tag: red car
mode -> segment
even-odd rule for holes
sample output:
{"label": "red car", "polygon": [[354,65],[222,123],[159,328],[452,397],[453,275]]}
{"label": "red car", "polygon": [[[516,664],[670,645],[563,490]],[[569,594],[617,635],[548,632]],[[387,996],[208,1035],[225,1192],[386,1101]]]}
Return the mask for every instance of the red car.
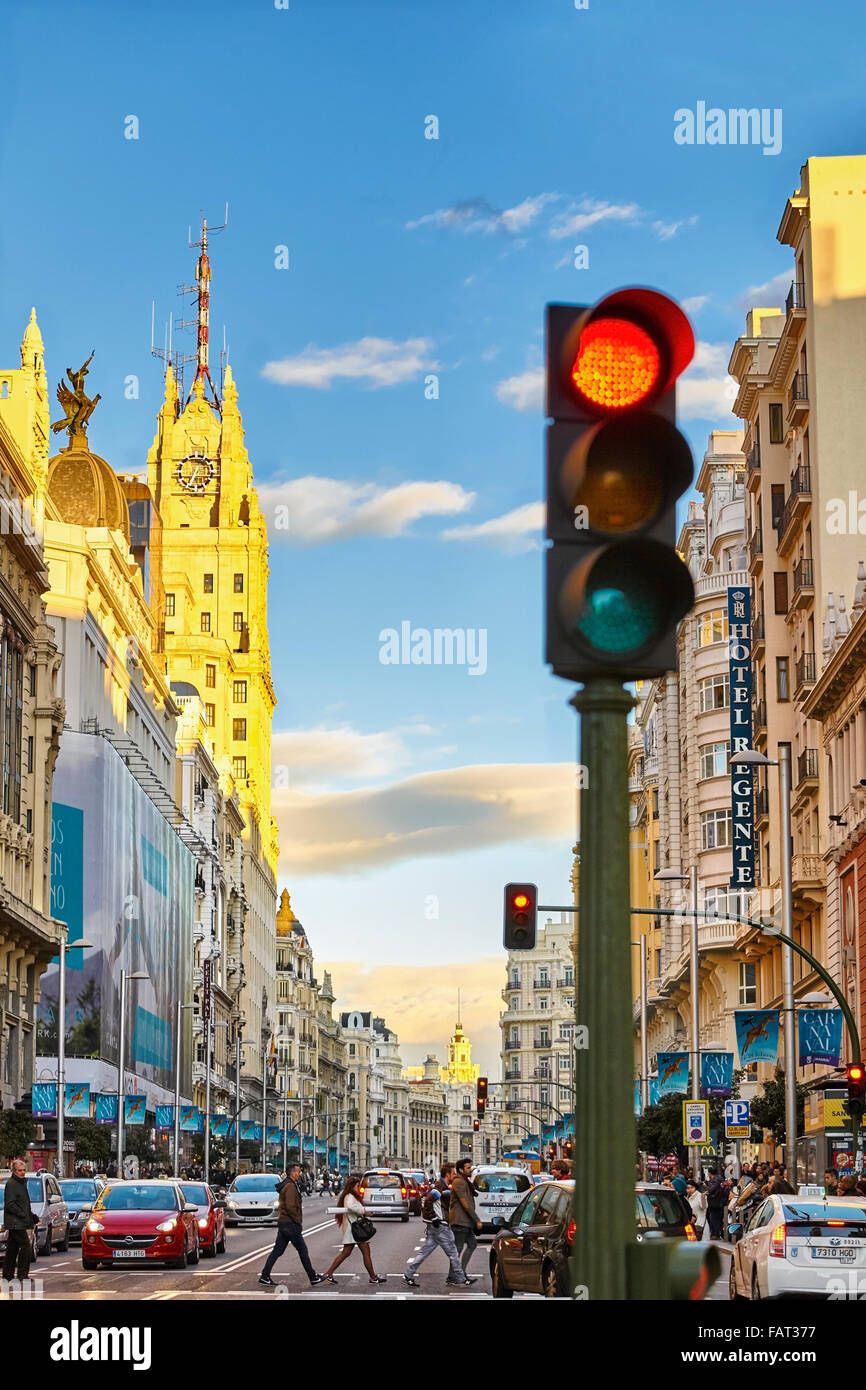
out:
{"label": "red car", "polygon": [[185,1202],[196,1205],[199,1242],[201,1254],[214,1259],[217,1253],[224,1253],[226,1248],[225,1225],[225,1201],[216,1198],[210,1187],[203,1183],[191,1182],[181,1182],[179,1186]]}
{"label": "red car", "polygon": [[82,1232],[82,1267],[95,1270],[100,1263],[143,1264],[147,1262],[160,1262],[180,1269],[199,1260],[198,1207],[185,1199],[178,1183],[166,1180],[144,1180],[109,1183],[101,1193]]}

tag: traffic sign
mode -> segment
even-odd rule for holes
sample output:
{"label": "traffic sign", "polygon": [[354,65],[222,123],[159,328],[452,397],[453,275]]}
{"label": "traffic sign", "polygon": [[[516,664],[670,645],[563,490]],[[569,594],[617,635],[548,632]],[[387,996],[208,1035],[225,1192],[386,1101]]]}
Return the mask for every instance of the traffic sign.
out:
{"label": "traffic sign", "polygon": [[725,1137],[736,1139],[749,1139],[751,1134],[750,1109],[750,1104],[749,1100],[731,1099],[725,1101]]}
{"label": "traffic sign", "polygon": [[709,1105],[708,1101],[702,1100],[696,1101],[683,1101],[683,1136],[685,1145],[698,1145],[707,1144],[709,1140],[709,1117],[708,1113]]}

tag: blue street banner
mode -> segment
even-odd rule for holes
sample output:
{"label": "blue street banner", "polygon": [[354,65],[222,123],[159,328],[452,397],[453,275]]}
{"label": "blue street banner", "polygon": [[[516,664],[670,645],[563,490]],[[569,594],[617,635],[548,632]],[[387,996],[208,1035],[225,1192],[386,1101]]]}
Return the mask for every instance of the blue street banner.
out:
{"label": "blue street banner", "polygon": [[146,1114],[146,1095],[124,1095],[124,1122],[125,1126],[144,1125]]}
{"label": "blue street banner", "polygon": [[746,1010],[734,1010],[737,1047],[741,1066],[745,1067],[755,1062],[769,1062],[774,1064],[778,1061],[779,1043],[779,1013],[774,1010]]}
{"label": "blue street banner", "polygon": [[57,1110],[57,1083],[34,1083],[32,1087],[31,1106],[33,1118],[56,1118]]}
{"label": "blue street banner", "polygon": [[229,1137],[229,1117],[225,1115],[211,1115],[211,1135],[216,1138],[221,1139]]}
{"label": "blue street banner", "polygon": [[90,1084],[65,1083],[65,1092],[64,1115],[68,1117],[90,1117]]}
{"label": "blue street banner", "polygon": [[799,1045],[800,1066],[814,1064],[838,1067],[841,1053],[843,1015],[840,1009],[813,1008],[798,1009]]}
{"label": "blue street banner", "polygon": [[97,1124],[115,1124],[117,1120],[117,1094],[113,1093],[98,1093],[95,1098],[95,1120]]}
{"label": "blue street banner", "polygon": [[658,1078],[656,1077],[649,1077],[649,1105],[653,1106],[657,1104],[659,1099]]}
{"label": "blue street banner", "polygon": [[634,1091],[633,1112],[636,1117],[640,1117],[642,1113],[641,1088],[640,1080],[634,1082]]}
{"label": "blue street banner", "polygon": [[255,1142],[261,1142],[262,1133],[261,1124],[251,1121],[241,1121],[240,1128],[240,1139]]}
{"label": "blue street banner", "polygon": [[658,1096],[687,1092],[689,1080],[689,1053],[679,1052],[677,1053],[657,1053],[658,1085]]}
{"label": "blue street banner", "polygon": [[186,1133],[204,1134],[204,1117],[198,1106],[192,1105],[181,1105],[180,1110],[180,1129]]}
{"label": "blue street banner", "polygon": [[[728,589],[728,633],[730,708],[730,739],[731,755],[752,746],[752,635],[750,590],[745,588]],[[731,837],[733,862],[730,884],[733,888],[755,887],[754,779],[752,765],[731,763],[732,818]]]}
{"label": "blue street banner", "polygon": [[707,1096],[730,1096],[733,1077],[733,1052],[704,1052],[701,1056],[701,1094]]}
{"label": "blue street banner", "polygon": [[155,1129],[163,1131],[172,1130],[174,1125],[174,1104],[168,1105],[157,1105],[155,1108]]}
{"label": "blue street banner", "polygon": [[266,1142],[270,1145],[282,1145],[283,1137],[283,1132],[282,1128],[268,1125]]}

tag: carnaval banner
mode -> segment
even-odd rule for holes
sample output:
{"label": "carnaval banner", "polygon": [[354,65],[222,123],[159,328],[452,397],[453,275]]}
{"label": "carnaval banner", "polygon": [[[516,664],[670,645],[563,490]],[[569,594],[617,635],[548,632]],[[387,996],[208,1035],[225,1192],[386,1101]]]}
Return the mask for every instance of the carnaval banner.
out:
{"label": "carnaval banner", "polygon": [[813,1008],[798,1010],[799,1042],[800,1066],[815,1064],[835,1067],[839,1065],[841,1050],[843,1015],[840,1009]]}
{"label": "carnaval banner", "polygon": [[90,1117],[90,1084],[79,1085],[74,1083],[66,1083],[65,1088],[65,1095],[64,1116],[69,1117]]}
{"label": "carnaval banner", "polygon": [[222,1139],[229,1137],[229,1117],[225,1115],[211,1115],[211,1135],[216,1138]]}
{"label": "carnaval banner", "polygon": [[31,1100],[31,1110],[34,1118],[55,1118],[57,1111],[57,1083],[34,1083],[32,1087]]}
{"label": "carnaval banner", "polygon": [[741,1066],[747,1066],[755,1062],[765,1062],[776,1063],[778,1059],[779,1043],[779,1013],[773,1010],[735,1010],[735,1022],[737,1046]]}
{"label": "carnaval banner", "polygon": [[124,1095],[124,1122],[125,1126],[144,1125],[146,1114],[146,1095]]}
{"label": "carnaval banner", "polygon": [[96,1093],[95,1120],[97,1124],[115,1124],[117,1120],[117,1093]]}
{"label": "carnaval banner", "polygon": [[181,1105],[180,1110],[180,1129],[185,1132],[199,1134],[204,1134],[204,1116],[197,1106],[189,1106]]}
{"label": "carnaval banner", "polygon": [[155,1129],[164,1131],[173,1129],[174,1123],[174,1105],[157,1105],[155,1108]]}
{"label": "carnaval banner", "polygon": [[241,1121],[240,1128],[240,1139],[248,1141],[261,1142],[261,1124],[250,1121]]}
{"label": "carnaval banner", "polygon": [[706,1052],[701,1054],[701,1094],[707,1096],[729,1096],[732,1088],[733,1052]]}
{"label": "carnaval banner", "polygon": [[658,1096],[687,1092],[689,1079],[689,1054],[684,1053],[658,1053],[657,1058],[658,1080]]}

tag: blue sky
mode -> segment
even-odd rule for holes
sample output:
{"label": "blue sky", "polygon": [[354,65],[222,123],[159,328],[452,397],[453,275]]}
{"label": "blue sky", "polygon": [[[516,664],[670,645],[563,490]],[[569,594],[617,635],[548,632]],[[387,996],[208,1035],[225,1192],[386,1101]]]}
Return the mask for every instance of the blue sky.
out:
{"label": "blue sky", "polygon": [[[150,357],[151,301],[159,323],[181,310],[175,287],[194,276],[186,228],[230,205],[228,230],[212,241],[212,343],[226,330],[253,467],[271,528],[271,647],[276,690],[275,761],[289,767],[289,787],[276,795],[282,830],[281,878],[345,1001],[385,1011],[413,1059],[446,1038],[458,976],[464,981],[464,1021],[494,1065],[502,882],[534,877],[546,901],[567,896],[574,822],[575,723],[568,688],[542,665],[541,562],[537,524],[543,461],[539,386],[545,301],[590,302],[621,283],[649,283],[690,302],[700,354],[682,394],[685,428],[698,459],[712,427],[731,427],[724,369],[748,301],[780,303],[791,258],[774,235],[805,158],[863,150],[862,7],[732,3],[715,7],[592,0],[583,12],[567,0],[417,3],[222,3],[65,5],[50,3],[6,13],[0,156],[5,215],[0,224],[0,359],[13,364],[31,304],[38,306],[51,385],[96,348],[90,381],[103,397],[91,427],[91,444],[120,470],[143,467],[161,397],[160,364]],[[706,105],[783,109],[782,151],[674,143],[674,111]],[[381,664],[379,633],[406,620],[415,628],[485,629],[488,669]],[[589,247],[589,270],[573,268],[575,245]],[[290,507],[288,533],[272,525],[279,505]],[[127,375],[140,377],[140,399],[124,398]],[[127,116],[139,118],[139,139],[123,138]],[[289,270],[275,269],[276,247],[289,247]],[[428,374],[438,376],[439,399],[424,399]],[[425,139],[425,117],[438,117],[439,139]]]}

